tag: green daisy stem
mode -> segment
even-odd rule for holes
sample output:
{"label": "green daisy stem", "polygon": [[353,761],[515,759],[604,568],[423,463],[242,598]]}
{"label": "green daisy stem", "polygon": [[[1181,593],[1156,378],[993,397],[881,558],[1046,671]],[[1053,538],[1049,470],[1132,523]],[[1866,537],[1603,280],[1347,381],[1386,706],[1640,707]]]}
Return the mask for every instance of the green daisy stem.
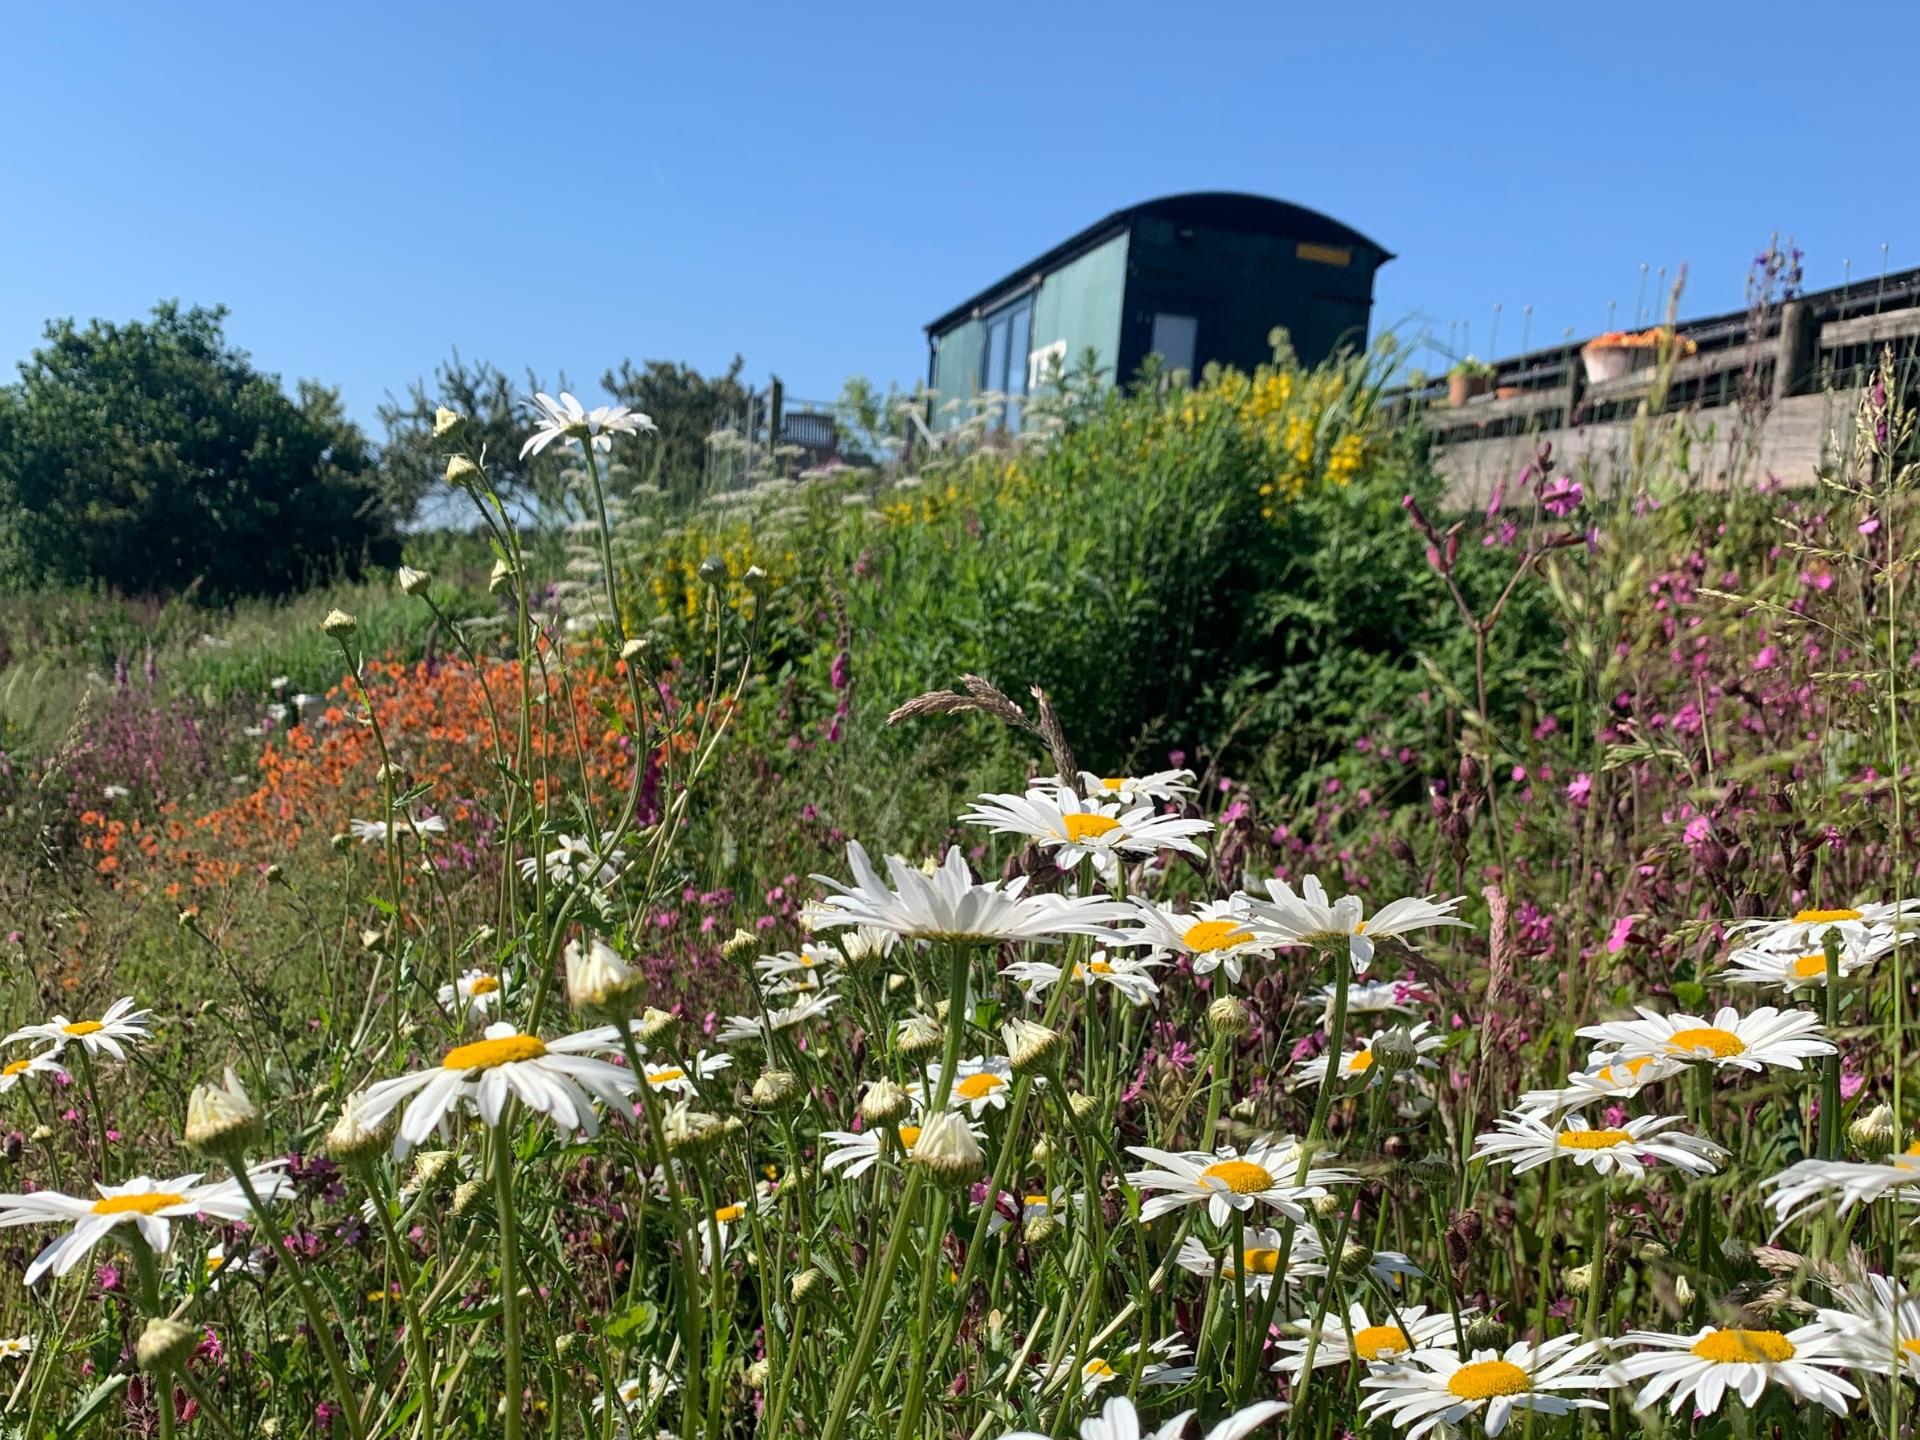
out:
{"label": "green daisy stem", "polygon": [[1837,1038],[1839,1015],[1840,970],[1839,963],[1841,937],[1838,928],[1828,928],[1823,944],[1826,969],[1825,1022],[1828,1040],[1835,1045],[1835,1052],[1823,1058],[1822,1067],[1819,1154],[1827,1160],[1837,1159],[1839,1154],[1839,1133],[1841,1062]]}
{"label": "green daisy stem", "polygon": [[520,1440],[522,1429],[522,1341],[519,1296],[518,1239],[513,1197],[512,1146],[504,1113],[494,1128],[493,1173],[496,1203],[505,1352],[504,1371],[505,1410],[503,1432],[507,1440]]}
{"label": "green daisy stem", "polygon": [[410,1362],[420,1393],[421,1440],[434,1440],[432,1368],[426,1346],[426,1334],[414,1289],[414,1270],[393,1220],[383,1185],[374,1162],[362,1160],[356,1166],[371,1198],[372,1205],[400,1284],[406,1319],[406,1337]]}
{"label": "green daisy stem", "polygon": [[1608,1185],[1602,1178],[1594,1185],[1591,1238],[1589,1249],[1589,1275],[1586,1297],[1583,1333],[1589,1340],[1597,1337],[1600,1311],[1605,1278],[1608,1217]]}
{"label": "green daisy stem", "polygon": [[1328,1023],[1327,1065],[1316,1099],[1310,1127],[1302,1150],[1295,1184],[1303,1184],[1317,1145],[1324,1138],[1334,1092],[1340,1081],[1340,1061],[1345,1035],[1349,991],[1352,972],[1352,961],[1343,943],[1334,949],[1335,971],[1333,1004]]}

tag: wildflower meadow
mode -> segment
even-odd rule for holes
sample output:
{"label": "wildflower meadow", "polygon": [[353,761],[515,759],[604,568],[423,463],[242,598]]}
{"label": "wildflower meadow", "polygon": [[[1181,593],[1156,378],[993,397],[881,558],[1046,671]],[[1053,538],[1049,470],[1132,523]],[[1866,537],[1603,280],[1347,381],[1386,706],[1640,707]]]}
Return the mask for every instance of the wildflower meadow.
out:
{"label": "wildflower meadow", "polygon": [[[1449,494],[1393,388],[1392,342],[1310,367],[1296,361],[1035,395],[1015,441],[984,396],[936,443],[813,470],[763,452],[744,486],[675,494],[645,478],[663,415],[530,393],[511,449],[449,405],[421,438],[459,518],[282,599],[193,608],[57,587],[0,602],[0,874],[8,984],[0,994],[0,1435],[442,1440],[478,1436],[1011,1440],[1021,1438],[1901,1435],[1920,1423],[1915,1032],[1916,474],[1908,379],[1888,358],[1816,473],[1701,485],[1696,418],[1643,407],[1624,459],[1571,465],[1545,447],[1471,509]],[[551,464],[555,494],[529,509],[501,477]]]}

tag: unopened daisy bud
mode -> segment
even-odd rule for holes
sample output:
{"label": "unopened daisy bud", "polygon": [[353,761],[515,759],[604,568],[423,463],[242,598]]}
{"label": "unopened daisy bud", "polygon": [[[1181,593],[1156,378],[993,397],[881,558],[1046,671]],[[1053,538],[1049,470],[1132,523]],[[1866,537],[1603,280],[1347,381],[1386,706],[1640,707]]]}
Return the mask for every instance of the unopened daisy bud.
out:
{"label": "unopened daisy bud", "polygon": [[782,1069],[771,1069],[763,1072],[755,1081],[750,1092],[750,1101],[757,1109],[781,1109],[798,1097],[799,1083],[793,1072]]}
{"label": "unopened daisy bud", "polygon": [[411,1174],[412,1185],[418,1190],[431,1189],[445,1176],[455,1157],[451,1150],[432,1150],[417,1152]]}
{"label": "unopened daisy bud", "polygon": [[556,1336],[554,1344],[556,1357],[564,1361],[576,1351],[581,1349],[587,1344],[587,1337],[575,1331],[568,1331]]}
{"label": "unopened daisy bud", "polygon": [[260,1137],[260,1116],[231,1068],[227,1067],[223,1085],[200,1084],[194,1087],[187,1104],[185,1139],[190,1148],[205,1154],[226,1154],[243,1148]]}
{"label": "unopened daisy bud", "polygon": [[1571,1295],[1579,1296],[1586,1294],[1591,1283],[1592,1265],[1582,1265],[1568,1268],[1562,1274],[1563,1287]]}
{"label": "unopened daisy bud", "polygon": [[324,634],[332,638],[341,639],[352,636],[357,628],[357,620],[353,615],[343,610],[336,608],[329,611],[320,624]]}
{"label": "unopened daisy bud", "polygon": [[609,1014],[617,1016],[630,1012],[632,1000],[645,983],[645,977],[626,963],[613,948],[594,935],[583,948],[578,941],[569,941],[564,950],[564,960],[569,1000],[575,1010],[587,1014]]}
{"label": "unopened daisy bud", "polygon": [[397,1130],[400,1112],[398,1107],[393,1108],[374,1125],[364,1119],[365,1099],[363,1094],[355,1093],[347,1098],[325,1141],[326,1152],[339,1163],[350,1164],[374,1159],[390,1145]]}
{"label": "unopened daisy bud", "polygon": [[1470,1352],[1485,1349],[1504,1350],[1510,1342],[1510,1331],[1507,1325],[1493,1316],[1483,1314],[1473,1317],[1467,1324],[1465,1334]]}
{"label": "unopened daisy bud", "polygon": [[1356,1277],[1366,1272],[1373,1262],[1374,1252],[1368,1247],[1358,1242],[1349,1240],[1344,1244],[1338,1265],[1340,1272],[1349,1277]]}
{"label": "unopened daisy bud", "polygon": [[923,1015],[910,1015],[899,1022],[896,1033],[896,1049],[903,1058],[910,1060],[928,1055],[941,1048],[944,1041],[943,1030],[936,1021]]}
{"label": "unopened daisy bud", "polygon": [[336,852],[344,853],[350,849],[352,844],[352,838],[347,832],[335,832],[329,838],[329,843]]}
{"label": "unopened daisy bud", "polygon": [[1684,1275],[1675,1275],[1673,1283],[1674,1297],[1677,1304],[1683,1309],[1690,1307],[1694,1298],[1694,1291],[1692,1285]]}
{"label": "unopened daisy bud", "polygon": [[1849,1139],[1858,1150],[1870,1158],[1878,1158],[1890,1154],[1898,1145],[1898,1128],[1890,1107],[1883,1103],[1875,1106],[1871,1111],[1854,1119],[1848,1126]]}
{"label": "unopened daisy bud", "polygon": [[1036,1167],[1044,1168],[1050,1161],[1054,1154],[1054,1146],[1048,1137],[1042,1135],[1031,1147],[1030,1156],[1033,1163]]}
{"label": "unopened daisy bud", "polygon": [[743,577],[745,582],[756,594],[764,593],[768,583],[767,572],[758,564],[749,566]]}
{"label": "unopened daisy bud", "polygon": [[859,1113],[864,1124],[878,1126],[893,1124],[908,1113],[912,1101],[905,1089],[891,1079],[883,1078],[872,1083],[867,1089],[860,1102]]}
{"label": "unopened daisy bud", "polygon": [[1666,1259],[1670,1253],[1669,1249],[1658,1241],[1648,1240],[1641,1243],[1636,1250],[1637,1259],[1645,1263],[1653,1263]]}
{"label": "unopened daisy bud", "polygon": [[[375,782],[383,785],[390,783],[396,788],[405,788],[407,777],[405,770],[397,764],[389,762],[378,766],[374,775]],[[404,829],[403,817],[395,816],[396,828]]]}
{"label": "unopened daisy bud", "polygon": [[649,1006],[643,1012],[638,1023],[638,1033],[642,1039],[650,1043],[660,1038],[676,1025],[679,1017],[671,1012]]}
{"label": "unopened daisy bud", "polygon": [[619,658],[630,663],[638,659],[645,654],[650,647],[650,641],[645,637],[635,637],[625,641],[620,649]]}
{"label": "unopened daisy bud", "polygon": [[429,573],[403,564],[396,573],[396,584],[403,594],[414,596],[422,594],[430,587],[431,577]]}
{"label": "unopened daisy bud", "polygon": [[1094,1113],[1098,1107],[1096,1100],[1083,1092],[1075,1091],[1068,1095],[1068,1106],[1075,1119],[1084,1120]]}
{"label": "unopened daisy bud", "polygon": [[727,1135],[738,1135],[746,1130],[746,1122],[740,1115],[728,1115],[722,1123],[722,1130]]}
{"label": "unopened daisy bud", "polygon": [[445,479],[448,484],[456,486],[465,486],[475,482],[480,474],[479,467],[465,455],[455,455],[449,459],[445,472]]}
{"label": "unopened daisy bud", "polygon": [[53,1132],[50,1127],[44,1124],[39,1124],[30,1134],[29,1139],[36,1143],[42,1143],[53,1137]]}
{"label": "unopened daisy bud", "polygon": [[674,1155],[691,1157],[709,1152],[723,1140],[727,1130],[718,1116],[705,1112],[690,1111],[676,1106],[668,1112],[663,1122],[663,1135],[669,1152]]}
{"label": "unopened daisy bud", "polygon": [[1023,1075],[1046,1068],[1063,1047],[1064,1039],[1060,1034],[1044,1025],[1021,1018],[1014,1018],[1002,1026],[1001,1033],[1015,1075]]}
{"label": "unopened daisy bud", "polygon": [[1321,1218],[1329,1219],[1338,1216],[1349,1202],[1342,1195],[1327,1193],[1314,1198],[1311,1203],[1315,1214]]}
{"label": "unopened daisy bud", "polygon": [[908,1163],[919,1166],[938,1182],[953,1185],[969,1184],[980,1178],[985,1165],[984,1155],[964,1115],[958,1112],[946,1111],[928,1118],[907,1157]]}
{"label": "unopened daisy bud", "polygon": [[886,980],[886,989],[889,994],[897,993],[906,987],[910,982],[907,976],[897,973],[891,973]]}
{"label": "unopened daisy bud", "polygon": [[148,1320],[136,1344],[135,1355],[139,1369],[151,1373],[166,1373],[178,1370],[195,1354],[202,1337],[201,1331],[194,1327],[166,1317],[153,1317]]}
{"label": "unopened daisy bud", "polygon": [[1062,1228],[1058,1220],[1049,1213],[1041,1213],[1027,1220],[1023,1226],[1022,1235],[1023,1242],[1030,1247],[1039,1248],[1046,1246],[1059,1236]]}
{"label": "unopened daisy bud", "polygon": [[1446,1153],[1434,1149],[1408,1163],[1408,1170],[1419,1182],[1432,1186],[1442,1185],[1450,1181],[1455,1173],[1453,1163]]}
{"label": "unopened daisy bud", "polygon": [[1246,1006],[1237,996],[1227,994],[1215,999],[1208,1007],[1207,1020],[1212,1033],[1219,1037],[1234,1038],[1247,1034],[1251,1025],[1251,1018]]}
{"label": "unopened daisy bud", "polygon": [[496,593],[509,586],[515,574],[514,568],[503,558],[496,560],[491,568],[489,576],[489,591]]}
{"label": "unopened daisy bud", "polygon": [[751,1390],[764,1390],[769,1382],[771,1375],[770,1362],[765,1358],[760,1358],[748,1365],[744,1373],[744,1381]]}
{"label": "unopened daisy bud", "polygon": [[729,572],[726,561],[718,555],[709,555],[702,561],[697,570],[698,577],[707,584],[717,587],[727,580]]}
{"label": "unopened daisy bud", "polygon": [[360,940],[364,949],[371,950],[377,947],[382,942],[382,936],[380,931],[372,929],[365,929],[360,932]]}
{"label": "unopened daisy bud", "polygon": [[443,406],[436,408],[432,431],[432,438],[440,439],[453,432],[463,423],[464,418],[460,413]]}
{"label": "unopened daisy bud", "polygon": [[825,1275],[817,1268],[809,1268],[794,1275],[789,1288],[790,1298],[796,1306],[825,1297],[829,1289],[829,1283]]}
{"label": "unopened daisy bud", "polygon": [[729,961],[736,961],[758,950],[760,946],[759,938],[755,933],[742,928],[736,928],[732,935],[722,944],[722,957]]}
{"label": "unopened daisy bud", "polygon": [[1420,1059],[1417,1045],[1406,1026],[1396,1026],[1380,1036],[1370,1047],[1374,1065],[1384,1077],[1390,1077],[1414,1068]]}
{"label": "unopened daisy bud", "polygon": [[485,1183],[476,1177],[461,1182],[455,1187],[452,1195],[451,1212],[455,1218],[466,1218],[472,1213],[477,1203],[485,1192]]}

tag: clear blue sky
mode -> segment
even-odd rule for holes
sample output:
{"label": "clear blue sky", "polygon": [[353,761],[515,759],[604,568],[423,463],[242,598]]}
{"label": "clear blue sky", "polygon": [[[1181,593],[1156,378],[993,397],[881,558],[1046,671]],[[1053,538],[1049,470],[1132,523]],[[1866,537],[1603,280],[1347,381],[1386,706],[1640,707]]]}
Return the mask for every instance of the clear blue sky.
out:
{"label": "clear blue sky", "polygon": [[1215,187],[1269,193],[1328,211],[1399,253],[1378,279],[1376,322],[1420,316],[1443,338],[1460,321],[1485,355],[1494,304],[1502,304],[1498,350],[1517,350],[1527,304],[1535,343],[1604,327],[1609,299],[1630,319],[1642,267],[1692,263],[1688,313],[1737,308],[1750,256],[1775,229],[1798,235],[1812,287],[1879,272],[1884,241],[1895,268],[1920,264],[1920,196],[1907,156],[1920,7],[1910,1],[1837,7],[1689,0],[1652,5],[1254,4],[642,4],[589,6],[328,3],[9,6],[0,129],[0,370],[29,353],[47,316],[131,318],[162,297],[230,305],[229,335],[271,370],[338,383],[358,417],[458,347],[466,356],[591,382],[621,356],[675,358],[713,369],[741,351],[755,379],[777,370],[796,396],[830,398],[849,373],[910,382],[925,372],[924,322],[1110,209],[1162,193]]}

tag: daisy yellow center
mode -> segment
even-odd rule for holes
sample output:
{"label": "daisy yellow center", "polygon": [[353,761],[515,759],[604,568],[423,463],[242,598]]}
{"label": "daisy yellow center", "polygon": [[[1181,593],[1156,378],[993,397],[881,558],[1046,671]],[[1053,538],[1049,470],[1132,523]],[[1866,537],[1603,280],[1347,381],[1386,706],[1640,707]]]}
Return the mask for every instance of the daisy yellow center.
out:
{"label": "daisy yellow center", "polygon": [[1446,1388],[1453,1394],[1466,1400],[1481,1400],[1527,1392],[1531,1384],[1529,1374],[1520,1367],[1504,1360],[1497,1359],[1470,1363],[1462,1366],[1449,1377]]}
{"label": "daisy yellow center", "polygon": [[1596,1078],[1604,1084],[1624,1085],[1637,1080],[1642,1070],[1652,1063],[1652,1056],[1639,1056],[1610,1065],[1600,1071]]}
{"label": "daisy yellow center", "polygon": [[1084,982],[1090,975],[1101,976],[1114,974],[1113,966],[1105,961],[1091,961],[1084,965],[1076,963],[1074,967],[1073,979]]}
{"label": "daisy yellow center", "polygon": [[681,1081],[686,1078],[686,1073],[682,1068],[669,1067],[661,1070],[650,1072],[649,1081],[652,1085],[659,1086]]}
{"label": "daisy yellow center", "polygon": [[897,1128],[897,1133],[900,1143],[904,1149],[910,1150],[916,1145],[921,1133],[921,1127],[910,1125],[902,1125]]}
{"label": "daisy yellow center", "polygon": [[1824,954],[1812,954],[1799,957],[1792,962],[1792,971],[1795,976],[1802,978],[1812,978],[1825,975],[1827,968],[1827,962]]}
{"label": "daisy yellow center", "polygon": [[1001,1076],[988,1072],[981,1072],[966,1077],[959,1081],[955,1088],[956,1094],[969,1101],[983,1099],[1007,1083]]}
{"label": "daisy yellow center", "polygon": [[1920,1337],[1909,1337],[1901,1339],[1900,1344],[1901,1350],[1920,1357]]}
{"label": "daisy yellow center", "polygon": [[1197,923],[1183,932],[1183,941],[1189,949],[1199,953],[1206,953],[1229,948],[1253,939],[1253,933],[1231,920],[1217,919]]}
{"label": "daisy yellow center", "polygon": [[1370,1048],[1359,1051],[1352,1056],[1348,1063],[1350,1073],[1363,1073],[1371,1069],[1375,1062],[1373,1054]]}
{"label": "daisy yellow center", "polygon": [[1676,1031],[1667,1040],[1669,1051],[1675,1055],[1692,1056],[1705,1052],[1715,1058],[1730,1058],[1744,1053],[1748,1047],[1738,1036],[1724,1029],[1710,1026],[1688,1028]]}
{"label": "daisy yellow center", "polygon": [[1110,1379],[1114,1377],[1115,1373],[1111,1365],[1102,1359],[1096,1357],[1086,1362],[1083,1368],[1083,1378],[1093,1378]]}
{"label": "daisy yellow center", "polygon": [[82,1037],[94,1034],[104,1029],[102,1022],[90,1021],[71,1022],[63,1027],[63,1032],[69,1036]]}
{"label": "daisy yellow center", "polygon": [[1354,1334],[1352,1348],[1355,1355],[1365,1361],[1373,1361],[1383,1357],[1402,1354],[1410,1348],[1405,1335],[1399,1327],[1391,1325],[1377,1325],[1363,1328]]}
{"label": "daisy yellow center", "polygon": [[1557,1138],[1557,1143],[1561,1146],[1572,1149],[1591,1150],[1608,1149],[1628,1141],[1632,1138],[1629,1131],[1622,1129],[1596,1129],[1592,1130],[1572,1130],[1561,1133]]}
{"label": "daisy yellow center", "polygon": [[1716,1363],[1735,1364],[1781,1363],[1793,1359],[1797,1348],[1780,1332],[1771,1330],[1720,1329],[1707,1332],[1690,1349],[1696,1357]]}
{"label": "daisy yellow center", "polygon": [[1120,828],[1117,819],[1100,814],[1075,812],[1063,815],[1063,823],[1068,840],[1073,843],[1103,836]]}
{"label": "daisy yellow center", "polygon": [[224,1255],[209,1254],[205,1259],[205,1273],[210,1276],[218,1272],[227,1263]]}
{"label": "daisy yellow center", "polygon": [[186,1197],[172,1192],[148,1192],[104,1197],[95,1201],[91,1207],[93,1215],[114,1216],[134,1214],[152,1216],[164,1209],[185,1203]]}
{"label": "daisy yellow center", "polygon": [[501,983],[497,978],[489,976],[481,976],[474,979],[469,986],[470,995],[477,996],[493,993],[501,990]]}
{"label": "daisy yellow center", "polygon": [[547,1054],[545,1043],[535,1036],[515,1034],[474,1042],[456,1047],[448,1052],[443,1061],[443,1069],[461,1071],[490,1069],[506,1064],[537,1059]]}
{"label": "daisy yellow center", "polygon": [[744,1214],[744,1203],[735,1203],[721,1207],[714,1212],[715,1221],[721,1223],[730,1223],[740,1219]]}
{"label": "daisy yellow center", "polygon": [[1049,1197],[1042,1195],[1025,1195],[1023,1199],[1023,1205],[1030,1207],[1046,1207],[1050,1205]]}
{"label": "daisy yellow center", "polygon": [[1253,1274],[1274,1275],[1278,1272],[1279,1251],[1274,1248],[1249,1248],[1243,1250],[1241,1258],[1242,1268],[1245,1272]]}
{"label": "daisy yellow center", "polygon": [[[1270,1172],[1256,1163],[1239,1159],[1216,1162],[1204,1168],[1199,1179],[1217,1181],[1234,1194],[1243,1195],[1259,1194],[1272,1188],[1275,1182]],[[1204,1185],[1203,1189],[1212,1188]]]}
{"label": "daisy yellow center", "polygon": [[1127,780],[1123,777],[1107,777],[1101,779],[1100,783],[1106,791],[1112,792],[1122,790]]}
{"label": "daisy yellow center", "polygon": [[1863,912],[1849,908],[1829,909],[1812,908],[1799,910],[1794,917],[1795,923],[1808,924],[1831,923],[1857,921],[1863,919]]}
{"label": "daisy yellow center", "polygon": [[0,1068],[0,1076],[12,1077],[26,1073],[31,1067],[32,1062],[29,1058],[11,1062]]}

